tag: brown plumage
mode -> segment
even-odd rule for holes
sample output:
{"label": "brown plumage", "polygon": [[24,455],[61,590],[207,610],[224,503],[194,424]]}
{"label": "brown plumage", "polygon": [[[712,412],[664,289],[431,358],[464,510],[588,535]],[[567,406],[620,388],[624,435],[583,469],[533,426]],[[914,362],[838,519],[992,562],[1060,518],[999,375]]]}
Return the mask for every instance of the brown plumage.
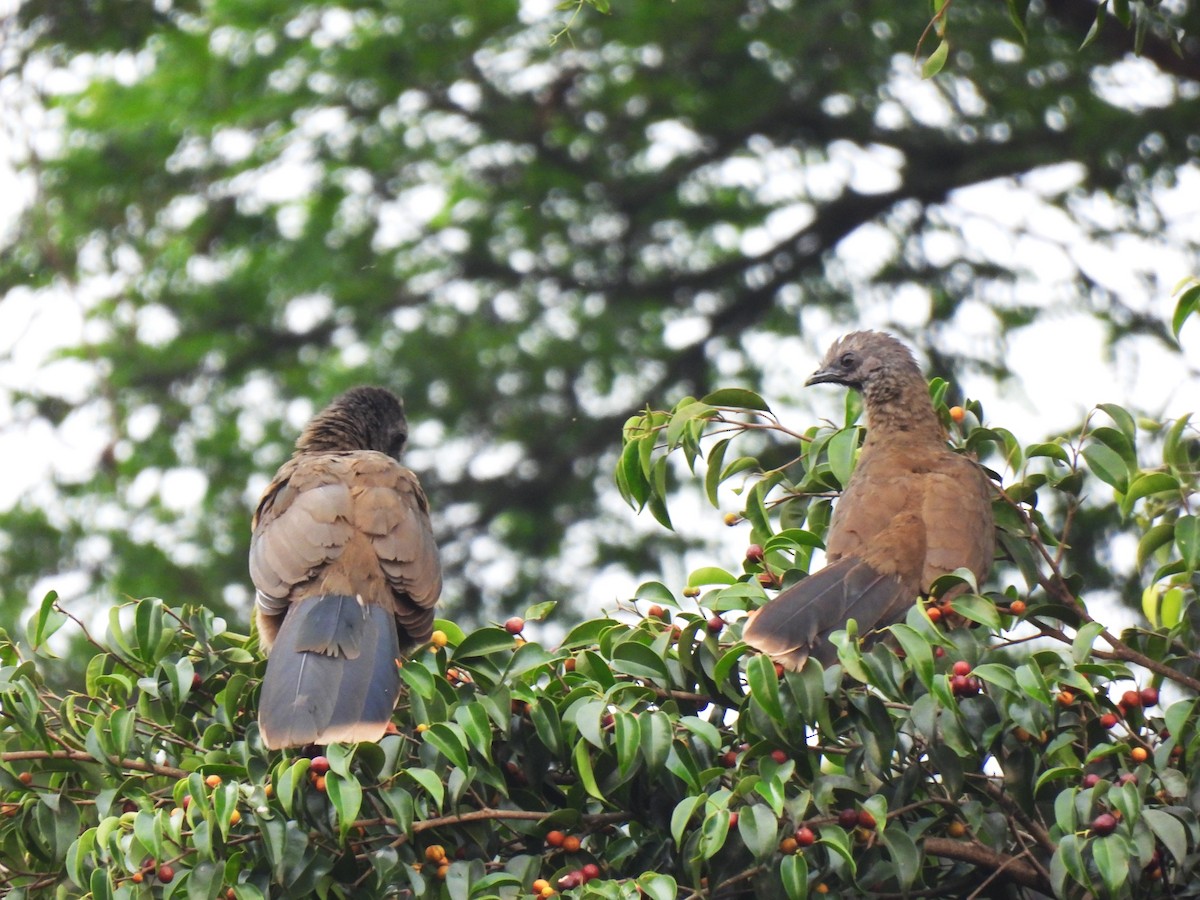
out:
{"label": "brown plumage", "polygon": [[432,632],[433,610],[441,590],[441,570],[425,497],[416,476],[397,462],[408,437],[402,403],[386,389],[360,386],[339,397],[311,421],[297,441],[293,457],[281,467],[261,499],[253,520],[249,570],[257,592],[256,615],[261,641],[269,656],[260,696],[259,725],[264,744],[271,748],[340,741],[377,740],[384,734],[399,692],[398,657],[402,647],[427,640]]}
{"label": "brown plumage", "polygon": [[854,618],[862,635],[902,620],[918,596],[927,593],[934,579],[963,566],[983,582],[993,559],[994,533],[988,478],[976,462],[950,449],[929,397],[927,384],[908,348],[889,335],[865,330],[847,335],[830,348],[822,364],[805,384],[834,383],[861,390],[865,402],[867,435],[858,463],[834,510],[827,539],[827,566],[785,591],[752,615],[744,630],[744,641],[790,668],[799,670],[810,655],[827,665],[836,661],[836,649],[827,638]]}

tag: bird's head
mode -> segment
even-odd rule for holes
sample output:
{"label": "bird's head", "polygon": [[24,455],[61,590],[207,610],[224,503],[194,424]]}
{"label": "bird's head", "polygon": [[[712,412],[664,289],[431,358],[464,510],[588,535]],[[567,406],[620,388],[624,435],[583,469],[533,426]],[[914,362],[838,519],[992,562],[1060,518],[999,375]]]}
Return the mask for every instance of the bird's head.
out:
{"label": "bird's head", "polygon": [[858,331],[846,335],[833,343],[827,352],[819,369],[810,376],[805,385],[828,383],[839,384],[865,392],[874,383],[893,378],[902,371],[919,372],[919,368],[907,347],[889,334],[871,331]]}
{"label": "bird's head", "polygon": [[408,431],[403,405],[400,399],[387,389],[371,386],[362,386],[351,389],[337,398],[312,419],[296,443],[297,452],[310,452],[370,450],[384,453],[398,460],[406,444]]}

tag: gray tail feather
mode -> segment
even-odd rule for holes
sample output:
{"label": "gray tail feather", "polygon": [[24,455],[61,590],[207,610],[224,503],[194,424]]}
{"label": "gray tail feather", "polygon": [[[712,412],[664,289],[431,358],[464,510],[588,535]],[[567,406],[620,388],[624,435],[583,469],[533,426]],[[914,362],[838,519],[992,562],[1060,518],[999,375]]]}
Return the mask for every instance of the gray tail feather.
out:
{"label": "gray tail feather", "polygon": [[855,619],[861,634],[886,626],[902,617],[916,595],[906,589],[900,575],[883,576],[858,558],[847,557],[837,561],[802,580],[760,608],[743,632],[743,640],[752,647],[770,655],[788,668],[799,669],[810,655],[827,667],[837,661],[837,648],[827,640],[832,632],[845,628],[848,619]]}
{"label": "gray tail feather", "polygon": [[263,741],[269,749],[346,741],[378,740],[385,732],[399,692],[397,629],[393,613],[379,606],[360,604],[355,597],[330,594],[296,601],[287,612],[270,653],[259,699],[259,722]]}

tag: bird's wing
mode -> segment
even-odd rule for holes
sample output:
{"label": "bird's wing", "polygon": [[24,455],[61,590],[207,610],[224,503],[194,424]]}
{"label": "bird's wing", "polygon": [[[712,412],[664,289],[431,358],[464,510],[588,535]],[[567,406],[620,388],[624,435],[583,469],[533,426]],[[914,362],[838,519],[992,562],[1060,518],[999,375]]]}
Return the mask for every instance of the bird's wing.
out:
{"label": "bird's wing", "polygon": [[971,459],[947,450],[938,467],[922,476],[922,494],[921,517],[926,531],[926,552],[921,588],[926,591],[936,578],[960,567],[967,567],[981,580],[986,577],[993,560],[995,535],[991,502],[990,483],[980,466]]}
{"label": "bird's wing", "polygon": [[352,515],[353,501],[343,462],[335,453],[295,457],[282,467],[264,493],[254,517],[249,561],[251,578],[257,590],[259,608],[270,615],[279,616],[285,612],[297,589],[315,579],[327,565],[341,556],[353,535]]}
{"label": "bird's wing", "polygon": [[394,614],[412,642],[426,641],[432,632],[433,610],[441,591],[442,579],[440,561],[429,516],[427,500],[415,474],[381,454],[356,454],[351,466],[355,484],[353,495],[353,522],[358,532],[368,538],[391,592]]}

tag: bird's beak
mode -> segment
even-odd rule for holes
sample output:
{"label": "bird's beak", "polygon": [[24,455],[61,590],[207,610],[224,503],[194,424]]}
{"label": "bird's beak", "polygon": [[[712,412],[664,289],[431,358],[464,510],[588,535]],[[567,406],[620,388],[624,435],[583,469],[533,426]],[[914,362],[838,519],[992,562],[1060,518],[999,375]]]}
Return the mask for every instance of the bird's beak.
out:
{"label": "bird's beak", "polygon": [[829,383],[842,383],[840,375],[831,369],[826,368],[822,368],[813,373],[805,382],[805,386],[811,386],[816,384]]}

